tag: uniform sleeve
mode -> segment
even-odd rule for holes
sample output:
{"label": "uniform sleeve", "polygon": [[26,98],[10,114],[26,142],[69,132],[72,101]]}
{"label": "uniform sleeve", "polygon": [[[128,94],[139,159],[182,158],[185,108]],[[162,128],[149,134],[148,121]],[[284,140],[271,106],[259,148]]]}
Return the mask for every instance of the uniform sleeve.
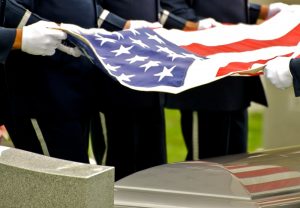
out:
{"label": "uniform sleeve", "polygon": [[124,19],[112,13],[105,9],[100,5],[98,3],[97,8],[99,16],[98,17],[97,24],[99,28],[103,28],[110,31],[122,30],[124,27],[127,20]]}
{"label": "uniform sleeve", "polygon": [[260,13],[261,5],[252,3],[250,3],[249,6],[249,23],[251,24],[255,24],[257,21]]}
{"label": "uniform sleeve", "polygon": [[290,63],[290,69],[291,73],[293,76],[293,81],[295,96],[299,97],[300,95],[300,58],[296,58],[298,59],[292,59]]}
{"label": "uniform sleeve", "polygon": [[173,1],[167,0],[161,0],[161,7],[166,10],[175,15],[190,21],[198,21],[199,19],[195,12],[185,0],[171,0]]}
{"label": "uniform sleeve", "polygon": [[[125,25],[127,20],[122,18],[117,15],[116,15],[105,9],[99,5],[98,6],[98,11],[99,15],[97,23],[98,27],[100,27],[110,31],[121,30],[123,29]],[[166,10],[161,9],[160,14],[160,19],[159,21],[167,28],[173,28],[182,29],[185,25],[186,20],[169,12]]]}
{"label": "uniform sleeve", "polygon": [[36,14],[32,13],[29,9],[27,9],[22,5],[14,0],[7,0],[5,14],[5,20],[4,24],[6,27],[13,28],[22,28],[23,26],[31,24],[37,22],[41,20],[45,20]]}
{"label": "uniform sleeve", "polygon": [[0,27],[0,59],[1,63],[4,63],[10,51],[11,51],[14,40],[15,39],[16,31],[15,29],[9,29]]}
{"label": "uniform sleeve", "polygon": [[175,15],[169,12],[168,10],[162,9],[160,12],[159,18],[159,22],[163,25],[164,28],[170,29],[174,28],[176,29],[180,29],[182,30],[184,28],[186,21],[185,19]]}
{"label": "uniform sleeve", "polygon": [[196,22],[202,19],[203,19],[203,17],[197,16],[194,10],[189,5],[185,0],[175,0],[171,1],[167,0],[161,0],[161,5],[160,20],[161,24],[163,24],[165,28],[169,28],[183,29],[185,25],[187,20]]}

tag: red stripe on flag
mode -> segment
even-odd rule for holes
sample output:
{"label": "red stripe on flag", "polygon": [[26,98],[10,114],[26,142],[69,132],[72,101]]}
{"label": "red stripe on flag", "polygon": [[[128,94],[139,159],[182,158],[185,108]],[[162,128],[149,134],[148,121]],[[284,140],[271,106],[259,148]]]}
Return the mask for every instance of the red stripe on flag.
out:
{"label": "red stripe on flag", "polygon": [[[251,62],[232,62],[228,64],[228,65],[224,67],[220,67],[218,71],[216,76],[228,75],[230,73],[234,72],[247,70],[251,68],[253,64],[263,64],[267,63],[267,62],[272,59],[269,59],[265,60],[258,60]],[[284,57],[288,57],[292,55],[292,53],[288,53],[290,54],[282,55]],[[258,75],[263,73],[252,74],[254,73],[249,73],[248,75]],[[245,73],[242,74],[246,75]]]}
{"label": "red stripe on flag", "polygon": [[212,55],[217,53],[236,52],[240,52],[256,50],[272,46],[293,46],[297,45],[300,39],[300,24],[293,29],[285,35],[279,38],[271,40],[259,40],[247,39],[240,41],[224,45],[212,46],[208,46],[196,43],[191,44],[186,46],[180,46],[188,50],[201,56],[207,56]]}
{"label": "red stripe on flag", "polygon": [[257,170],[250,171],[237,173],[233,173],[236,177],[241,178],[246,178],[257,177],[262,176],[269,175],[277,173],[281,173],[291,171],[287,168],[283,167],[271,167],[273,168],[268,168]]}
{"label": "red stripe on flag", "polygon": [[264,64],[269,60],[258,60],[256,61],[244,63],[242,62],[232,62],[228,64],[228,65],[224,67],[220,67],[218,71],[216,76],[219,76],[226,75],[233,72],[245,70],[250,69],[252,65],[256,63],[259,64]]}
{"label": "red stripe on flag", "polygon": [[259,184],[251,185],[247,185],[245,186],[247,190],[251,193],[254,193],[268,191],[279,189],[296,186],[300,185],[300,177],[296,178],[281,180],[270,182],[263,183]]}

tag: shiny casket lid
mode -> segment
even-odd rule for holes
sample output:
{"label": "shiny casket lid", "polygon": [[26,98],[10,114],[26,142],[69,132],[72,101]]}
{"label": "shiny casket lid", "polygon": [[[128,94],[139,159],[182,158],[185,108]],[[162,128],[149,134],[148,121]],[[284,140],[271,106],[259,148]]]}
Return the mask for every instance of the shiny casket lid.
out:
{"label": "shiny casket lid", "polygon": [[159,166],[135,173],[115,183],[115,207],[173,208],[178,207],[193,208],[191,207],[204,208],[216,207],[225,208],[229,207],[233,208],[237,207],[241,208],[262,207],[300,207],[300,147],[277,150],[265,151],[260,153],[236,155],[210,159],[206,162],[202,161],[176,163]]}
{"label": "shiny casket lid", "polygon": [[215,163],[205,162],[185,162],[183,163],[169,164],[155,167],[142,171],[138,172],[123,179],[117,182],[115,186],[115,207],[147,207],[151,208],[178,207],[220,207],[224,208],[229,207],[249,208],[256,207],[251,201],[251,197],[247,190],[242,185],[237,178],[221,165]]}

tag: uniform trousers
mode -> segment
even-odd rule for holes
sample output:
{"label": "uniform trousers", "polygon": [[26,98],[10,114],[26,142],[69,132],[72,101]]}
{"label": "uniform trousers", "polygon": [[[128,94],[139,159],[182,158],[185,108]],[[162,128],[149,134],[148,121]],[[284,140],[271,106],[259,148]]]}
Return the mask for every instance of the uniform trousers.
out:
{"label": "uniform trousers", "polygon": [[162,108],[153,107],[138,109],[140,108],[117,109],[110,111],[111,110],[104,111],[105,123],[107,138],[107,156],[106,165],[113,166],[115,167],[115,179],[118,180],[135,172],[151,167],[167,163],[166,162],[166,153],[165,132],[164,113]]}
{"label": "uniform trousers", "polygon": [[33,119],[22,117],[11,117],[4,123],[7,129],[14,145],[17,148],[62,159],[78,162],[89,163],[88,150],[88,139],[90,118],[72,119],[60,119],[44,117]]}

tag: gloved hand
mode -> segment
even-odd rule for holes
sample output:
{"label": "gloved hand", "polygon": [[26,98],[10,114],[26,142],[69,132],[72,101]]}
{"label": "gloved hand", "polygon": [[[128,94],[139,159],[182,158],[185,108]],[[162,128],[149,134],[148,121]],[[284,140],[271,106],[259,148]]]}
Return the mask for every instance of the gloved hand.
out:
{"label": "gloved hand", "polygon": [[150,22],[142,20],[130,20],[130,24],[129,29],[147,28],[160,28],[163,26],[158,22]]}
{"label": "gloved hand", "polygon": [[71,31],[77,33],[91,34],[92,35],[99,33],[104,34],[109,34],[111,33],[105,30],[100,28],[94,28],[86,29],[73,24],[71,24],[61,23],[60,26],[61,29]]}
{"label": "gloved hand", "polygon": [[218,22],[212,18],[204,18],[206,19],[199,20],[198,23],[198,30],[201,30],[210,28],[215,27],[220,25],[222,24]]}
{"label": "gloved hand", "polygon": [[266,66],[264,70],[264,73],[267,79],[269,79],[273,85],[274,85],[278,88],[283,89],[290,87],[292,85],[293,79],[289,66],[291,59],[290,57],[278,57],[276,58],[271,60],[267,62]]}
{"label": "gloved hand", "polygon": [[279,2],[275,3],[273,3],[269,5],[268,13],[267,15],[267,19],[268,19],[274,16],[280,12],[288,8],[289,6],[286,4]]}
{"label": "gloved hand", "polygon": [[[80,34],[81,33],[93,35],[98,34],[111,34],[111,33],[103,29],[98,28],[94,28],[86,29],[73,24],[69,24],[61,23],[59,28],[65,30]],[[62,44],[61,43],[58,47],[58,49],[66,53],[75,57],[79,57],[79,56],[83,55],[79,49],[77,48],[79,47],[68,47]]]}
{"label": "gloved hand", "polygon": [[77,33],[87,33],[88,29],[83,28],[73,24],[60,23],[62,24],[59,25],[61,29],[71,31]]}
{"label": "gloved hand", "polygon": [[23,27],[22,38],[21,50],[28,53],[33,55],[37,55],[50,56],[54,54],[56,49],[61,43],[61,41],[67,38],[67,34],[64,32],[59,30],[53,29],[55,28],[59,28],[57,24],[53,22],[39,21],[39,22],[26,26]]}

